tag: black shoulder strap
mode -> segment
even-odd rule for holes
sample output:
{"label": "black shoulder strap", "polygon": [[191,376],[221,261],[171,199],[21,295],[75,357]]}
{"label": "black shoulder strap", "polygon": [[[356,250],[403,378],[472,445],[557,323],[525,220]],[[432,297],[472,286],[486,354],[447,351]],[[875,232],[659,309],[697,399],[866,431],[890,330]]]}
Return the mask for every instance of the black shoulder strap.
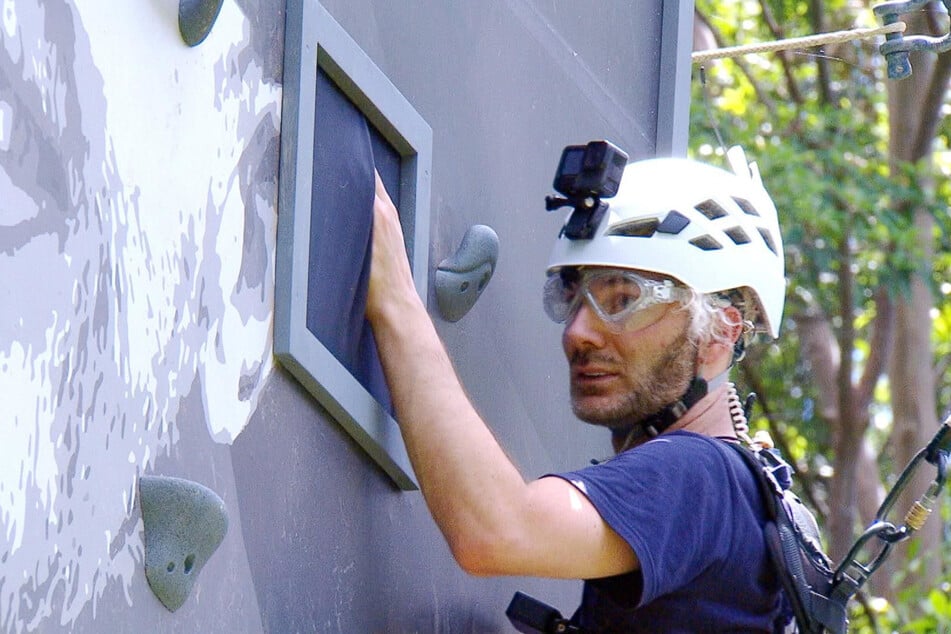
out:
{"label": "black shoulder strap", "polygon": [[767,517],[764,533],[774,567],[792,609],[800,634],[845,634],[848,624],[846,602],[832,595],[833,572],[828,564],[828,559],[820,549],[815,525],[815,520],[796,497],[782,488],[771,474],[771,467],[763,457],[737,443],[724,442],[739,454],[753,475],[765,506]]}
{"label": "black shoulder strap", "polygon": [[728,441],[721,443],[733,449],[743,460],[752,473],[768,514],[768,519],[776,521],[778,513],[778,491],[775,489],[774,484],[766,475],[763,470],[764,466],[755,455],[752,451],[742,446],[740,443]]}

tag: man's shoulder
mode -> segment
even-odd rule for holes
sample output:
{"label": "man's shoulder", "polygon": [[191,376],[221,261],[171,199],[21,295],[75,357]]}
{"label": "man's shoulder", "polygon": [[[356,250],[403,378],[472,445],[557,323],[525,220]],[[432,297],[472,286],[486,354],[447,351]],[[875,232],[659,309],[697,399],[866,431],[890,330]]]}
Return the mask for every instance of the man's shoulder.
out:
{"label": "man's shoulder", "polygon": [[720,446],[724,444],[724,440],[688,431],[679,430],[666,433],[628,451],[674,456],[721,455]]}
{"label": "man's shoulder", "polygon": [[616,486],[626,489],[630,487],[651,489],[657,487],[666,489],[706,490],[711,487],[721,490],[730,483],[746,480],[749,476],[742,475],[742,471],[748,471],[741,458],[728,448],[723,440],[690,432],[676,431],[669,432],[606,460],[566,474],[555,474],[578,485],[579,481],[594,483],[610,488]]}
{"label": "man's shoulder", "polygon": [[664,434],[626,452],[618,457],[621,461],[639,465],[649,463],[663,469],[675,469],[684,474],[717,472],[724,475],[728,472],[741,473],[748,470],[741,457],[727,446],[727,440],[687,431],[678,430]]}

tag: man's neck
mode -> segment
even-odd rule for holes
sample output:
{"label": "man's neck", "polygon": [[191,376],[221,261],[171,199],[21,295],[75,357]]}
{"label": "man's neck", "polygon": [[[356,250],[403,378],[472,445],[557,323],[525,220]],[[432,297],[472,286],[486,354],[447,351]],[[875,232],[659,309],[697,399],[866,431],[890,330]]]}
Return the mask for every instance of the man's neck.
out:
{"label": "man's neck", "polygon": [[714,437],[726,437],[735,438],[736,435],[728,404],[729,392],[730,388],[729,384],[722,384],[704,397],[692,407],[676,422],[667,431],[683,430]]}
{"label": "man's neck", "polygon": [[[682,430],[714,437],[737,438],[728,404],[730,383],[722,383],[698,401],[664,432]],[[613,434],[612,441],[616,454],[649,441],[649,436],[632,431],[625,434]]]}

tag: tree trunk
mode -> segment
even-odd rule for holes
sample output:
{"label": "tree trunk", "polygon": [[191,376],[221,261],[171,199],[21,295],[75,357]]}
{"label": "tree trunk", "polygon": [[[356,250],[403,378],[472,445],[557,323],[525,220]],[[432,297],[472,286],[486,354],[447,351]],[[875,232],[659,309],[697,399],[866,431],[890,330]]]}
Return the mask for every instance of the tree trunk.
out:
{"label": "tree trunk", "polygon": [[835,455],[833,464],[834,470],[830,490],[830,504],[829,529],[831,540],[830,555],[838,562],[847,552],[854,539],[857,503],[857,486],[856,477],[858,461],[862,450],[862,440],[851,433],[847,433],[840,421],[834,437]]}
{"label": "tree trunk", "polygon": [[[930,439],[938,428],[932,364],[930,309],[933,303],[931,293],[924,282],[919,278],[912,281],[910,295],[897,306],[896,342],[890,374],[892,389],[892,408],[894,416],[894,427],[890,444],[893,451],[896,471],[902,469]],[[919,583],[923,592],[930,588],[940,573],[941,558],[937,556],[941,541],[941,522],[939,516],[930,519],[916,535],[919,542],[918,557],[922,558],[923,565],[916,578],[909,579],[909,584]],[[935,470],[926,465],[918,471],[918,477],[909,486],[909,494],[896,507],[892,521],[900,521],[915,498],[921,495],[935,475]],[[906,566],[908,559],[908,542],[904,542],[892,556]],[[930,223],[919,217],[919,229],[924,237],[923,242],[930,242]]]}
{"label": "tree trunk", "polygon": [[[938,427],[933,367],[931,308],[933,300],[926,281],[933,264],[933,237],[934,221],[927,210],[909,206],[908,212],[914,221],[922,256],[920,267],[911,280],[909,291],[896,298],[895,344],[889,373],[894,421],[891,443],[896,471],[902,469],[933,435]],[[932,138],[922,139],[932,114],[925,111],[935,80],[942,92],[947,88],[941,62],[936,78],[936,57],[932,54],[911,54],[913,73],[911,78],[888,81],[890,129],[890,167],[897,178],[902,164],[930,165]],[[917,535],[923,566],[917,576],[908,580],[908,584],[918,583],[923,592],[934,583],[940,569],[940,558],[935,556],[941,540],[940,520],[932,518]],[[924,13],[903,16],[910,33],[928,32],[928,25]],[[909,493],[917,497],[924,491],[935,472],[921,469],[917,480],[909,485]],[[899,522],[914,499],[910,494],[897,505],[892,521]],[[907,566],[908,545],[905,541],[893,556],[903,568]],[[933,193],[933,183],[923,181],[916,184],[924,193]]]}

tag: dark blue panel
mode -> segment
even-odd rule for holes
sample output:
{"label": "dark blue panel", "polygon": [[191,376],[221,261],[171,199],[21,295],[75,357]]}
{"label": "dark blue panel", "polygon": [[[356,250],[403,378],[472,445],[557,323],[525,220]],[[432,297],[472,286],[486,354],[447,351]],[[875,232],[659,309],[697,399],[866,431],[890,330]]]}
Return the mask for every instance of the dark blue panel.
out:
{"label": "dark blue panel", "polygon": [[402,158],[395,149],[371,123],[368,128],[376,168],[392,200],[399,206],[400,194],[400,178]]}
{"label": "dark blue panel", "polygon": [[[381,176],[387,184],[394,179],[393,159],[383,146],[389,146],[381,137],[374,143],[365,117],[322,70],[318,70],[316,89],[313,179],[307,306],[307,327],[387,410],[391,410],[390,399],[383,377],[371,330],[364,317],[371,252],[372,211],[374,196],[374,149],[383,155]],[[398,185],[400,156],[396,155],[395,178]],[[380,136],[374,129],[373,136]]]}

